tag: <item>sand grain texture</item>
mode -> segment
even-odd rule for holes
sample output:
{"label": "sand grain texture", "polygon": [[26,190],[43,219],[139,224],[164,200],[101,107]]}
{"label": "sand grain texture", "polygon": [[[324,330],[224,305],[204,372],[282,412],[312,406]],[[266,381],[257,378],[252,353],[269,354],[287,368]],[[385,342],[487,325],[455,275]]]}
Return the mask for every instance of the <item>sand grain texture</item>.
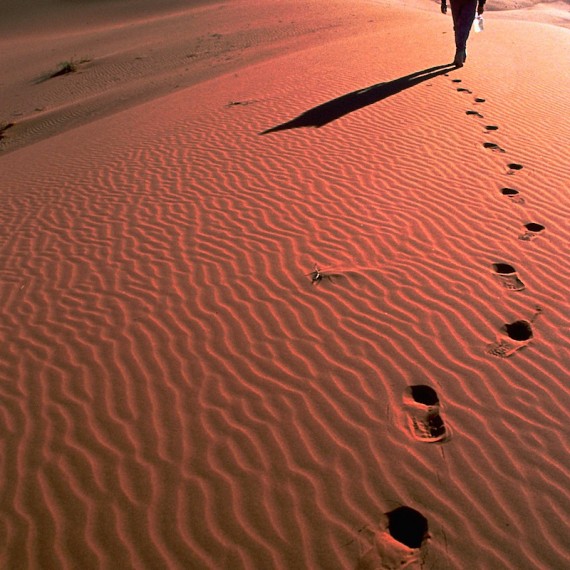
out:
{"label": "sand grain texture", "polygon": [[[427,517],[431,537],[420,553],[425,569],[563,569],[569,556],[566,527],[570,501],[567,465],[570,399],[566,383],[568,376],[569,180],[565,141],[570,140],[568,109],[570,40],[568,29],[489,16],[485,33],[471,39],[468,65],[459,71],[444,67],[452,55],[450,20],[424,7],[317,1],[305,8],[277,1],[274,9],[311,29],[290,49],[271,13],[261,16],[268,30],[256,55],[216,69],[170,94],[135,95],[119,113],[105,105],[105,89],[69,101],[80,110],[96,97],[100,117],[21,139],[1,155],[0,230],[2,497],[3,568],[218,568],[244,569],[355,568],[359,562],[359,539],[377,530],[385,513],[405,504]],[[436,389],[450,435],[444,443],[419,443],[410,434],[403,397],[409,386],[426,384]],[[532,342],[506,359],[487,354],[506,323],[534,317]],[[256,3],[240,2],[220,33],[242,33]],[[496,264],[512,265],[526,287],[515,291],[497,277]],[[520,239],[530,222],[546,227],[532,239]],[[360,562],[393,567],[394,561],[376,554]],[[198,6],[208,19],[220,7]],[[505,154],[483,146],[487,141],[501,146]],[[516,188],[519,201],[500,191]],[[312,283],[315,262],[323,277]],[[553,50],[558,49],[558,66],[550,65]],[[298,125],[317,119],[321,128]],[[509,162],[524,166],[509,175]]]}

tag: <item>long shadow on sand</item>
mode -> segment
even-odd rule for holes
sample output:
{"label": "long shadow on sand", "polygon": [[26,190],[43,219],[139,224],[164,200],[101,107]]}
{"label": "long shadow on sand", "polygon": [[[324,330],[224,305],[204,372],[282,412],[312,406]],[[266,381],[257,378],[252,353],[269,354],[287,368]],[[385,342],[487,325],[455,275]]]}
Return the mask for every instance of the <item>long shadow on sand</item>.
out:
{"label": "long shadow on sand", "polygon": [[344,95],[317,106],[303,113],[294,119],[261,132],[261,135],[284,130],[306,127],[314,127],[318,128],[357,110],[375,103],[401,92],[418,84],[449,72],[457,68],[452,64],[445,64],[419,71],[388,82],[379,83]]}

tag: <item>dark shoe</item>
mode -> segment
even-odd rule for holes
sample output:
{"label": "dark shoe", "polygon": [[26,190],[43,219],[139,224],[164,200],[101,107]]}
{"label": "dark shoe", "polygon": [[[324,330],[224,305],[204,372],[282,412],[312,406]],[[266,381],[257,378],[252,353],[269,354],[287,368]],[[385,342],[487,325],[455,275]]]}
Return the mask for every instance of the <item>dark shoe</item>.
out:
{"label": "dark shoe", "polygon": [[465,50],[457,50],[455,55],[454,62],[453,62],[456,67],[462,67],[466,59],[466,54]]}

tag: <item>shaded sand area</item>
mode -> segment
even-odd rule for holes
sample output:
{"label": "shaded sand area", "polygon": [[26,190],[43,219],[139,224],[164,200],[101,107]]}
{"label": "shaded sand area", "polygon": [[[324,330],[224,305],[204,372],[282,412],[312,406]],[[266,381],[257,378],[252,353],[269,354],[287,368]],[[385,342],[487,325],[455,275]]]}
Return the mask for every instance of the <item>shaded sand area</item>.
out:
{"label": "shaded sand area", "polygon": [[[570,32],[563,27],[487,14],[485,33],[471,37],[467,66],[454,71],[451,23],[432,2],[409,6],[376,2],[232,2],[219,4],[170,2],[158,13],[149,1],[135,19],[126,2],[60,3],[52,0],[63,19],[46,31],[40,18],[20,21],[0,42],[6,115],[0,158],[0,351],[2,456],[1,568],[303,569],[394,568],[564,569],[568,559],[570,395],[568,389],[570,169],[568,165]],[[87,58],[76,72],[44,78],[68,57]]]}

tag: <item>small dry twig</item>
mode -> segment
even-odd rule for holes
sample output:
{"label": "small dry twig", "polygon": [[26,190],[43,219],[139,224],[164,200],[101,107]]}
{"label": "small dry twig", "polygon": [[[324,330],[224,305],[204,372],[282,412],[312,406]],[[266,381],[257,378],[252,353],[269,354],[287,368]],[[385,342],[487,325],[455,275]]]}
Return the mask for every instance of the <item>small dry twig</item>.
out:
{"label": "small dry twig", "polygon": [[317,263],[315,263],[313,271],[307,274],[311,277],[311,281],[313,285],[320,283],[323,279],[327,279],[333,282],[333,276],[329,274],[322,272],[318,267]]}

